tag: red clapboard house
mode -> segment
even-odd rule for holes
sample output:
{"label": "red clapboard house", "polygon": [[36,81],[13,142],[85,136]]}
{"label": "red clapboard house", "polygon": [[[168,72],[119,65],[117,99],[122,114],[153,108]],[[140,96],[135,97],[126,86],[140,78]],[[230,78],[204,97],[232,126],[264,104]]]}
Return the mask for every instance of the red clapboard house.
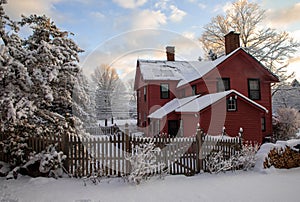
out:
{"label": "red clapboard house", "polygon": [[220,135],[224,126],[226,129],[226,133],[231,136],[236,136],[241,128],[243,128],[244,134],[244,139],[262,143],[265,137],[272,135],[272,129],[271,84],[279,81],[278,77],[272,73],[239,45],[239,34],[231,32],[225,36],[225,55],[220,57],[213,61],[176,61],[174,47],[166,47],[167,60],[163,61],[159,60],[137,60],[135,84],[138,100],[137,104],[138,118],[138,126],[142,128],[147,136],[154,136],[159,134],[166,133],[172,136],[191,136],[195,135],[198,122],[205,133],[212,135]]}

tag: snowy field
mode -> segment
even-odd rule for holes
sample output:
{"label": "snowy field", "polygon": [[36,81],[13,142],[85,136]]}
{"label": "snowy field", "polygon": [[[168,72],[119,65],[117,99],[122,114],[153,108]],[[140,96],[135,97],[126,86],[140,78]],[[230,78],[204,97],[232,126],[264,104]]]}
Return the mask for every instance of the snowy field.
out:
{"label": "snowy field", "polygon": [[153,179],[138,186],[132,185],[125,183],[119,178],[109,179],[105,179],[99,184],[95,185],[88,181],[86,186],[83,185],[83,181],[79,179],[64,178],[56,180],[52,178],[32,178],[24,176],[17,180],[5,180],[5,178],[0,178],[0,201],[11,202],[15,201],[22,202],[94,202],[146,202],[150,201],[161,202],[181,202],[226,201],[236,201],[240,202],[247,201],[251,202],[253,201],[260,202],[276,201],[280,202],[287,201],[299,201],[300,173],[300,168],[287,170],[269,169],[264,172],[256,172],[252,171],[248,172],[242,171],[223,173],[216,175],[206,173],[197,175],[192,177],[178,176],[167,176],[165,180]]}

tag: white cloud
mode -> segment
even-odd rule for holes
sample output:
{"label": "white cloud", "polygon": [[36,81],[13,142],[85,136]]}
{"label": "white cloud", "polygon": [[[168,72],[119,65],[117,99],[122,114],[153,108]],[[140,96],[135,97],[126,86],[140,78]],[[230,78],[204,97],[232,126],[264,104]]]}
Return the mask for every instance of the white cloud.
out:
{"label": "white cloud", "polygon": [[33,0],[21,0],[23,1],[17,0],[10,0],[7,2],[9,3],[4,6],[7,13],[11,18],[15,19],[19,19],[21,16],[21,14],[28,16],[28,15],[33,14],[43,15],[44,14],[51,17],[56,18],[58,17],[58,15],[55,11],[55,8],[54,4],[62,1],[64,0],[37,0],[39,1]]}
{"label": "white cloud", "polygon": [[172,9],[171,13],[170,17],[169,17],[171,21],[176,22],[180,22],[186,14],[186,12],[184,12],[184,11],[177,8],[176,6],[172,5],[170,7],[171,11]]}
{"label": "white cloud", "polygon": [[195,39],[195,32],[191,32],[185,31],[187,32],[183,32],[182,35],[187,38],[193,40]]}
{"label": "white cloud", "polygon": [[202,3],[199,3],[198,6],[199,8],[204,9],[208,6]]}
{"label": "white cloud", "polygon": [[143,5],[148,1],[146,0],[113,0],[113,2],[114,2],[120,6],[124,8],[129,8],[131,9],[139,7]]}
{"label": "white cloud", "polygon": [[105,15],[100,12],[96,11],[98,12],[92,12],[91,11],[90,16],[95,19],[101,20],[105,18]]}
{"label": "white cloud", "polygon": [[292,32],[290,32],[290,35],[296,40],[300,42],[300,29],[298,30],[296,30]]}
{"label": "white cloud", "polygon": [[282,26],[286,27],[291,24],[294,23],[296,23],[300,21],[300,3],[296,3],[291,7],[284,7],[280,9],[274,10],[269,9],[266,14],[267,16],[267,20],[271,26],[277,28],[278,26]]}
{"label": "white cloud", "polygon": [[166,18],[165,14],[160,11],[146,10],[141,11],[136,13],[134,13],[134,17],[132,20],[132,28],[136,29],[153,28],[157,28],[161,25],[166,24]]}
{"label": "white cloud", "polygon": [[214,13],[225,12],[230,9],[232,8],[232,2],[227,2],[224,4],[216,4],[214,7],[213,11]]}
{"label": "white cloud", "polygon": [[156,3],[155,4],[155,8],[162,9],[163,10],[167,9],[167,7],[169,0],[161,0]]}

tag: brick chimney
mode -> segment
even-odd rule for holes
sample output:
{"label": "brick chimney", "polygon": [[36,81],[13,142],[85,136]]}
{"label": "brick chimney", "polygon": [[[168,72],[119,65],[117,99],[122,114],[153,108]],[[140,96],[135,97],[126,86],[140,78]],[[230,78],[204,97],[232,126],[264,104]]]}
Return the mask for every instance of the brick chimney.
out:
{"label": "brick chimney", "polygon": [[166,47],[167,61],[175,61],[175,47],[173,46],[168,46]]}
{"label": "brick chimney", "polygon": [[237,33],[234,33],[236,32],[233,31],[229,32],[229,33],[225,35],[225,51],[226,55],[230,54],[231,52],[240,47],[240,42],[239,35],[241,34]]}

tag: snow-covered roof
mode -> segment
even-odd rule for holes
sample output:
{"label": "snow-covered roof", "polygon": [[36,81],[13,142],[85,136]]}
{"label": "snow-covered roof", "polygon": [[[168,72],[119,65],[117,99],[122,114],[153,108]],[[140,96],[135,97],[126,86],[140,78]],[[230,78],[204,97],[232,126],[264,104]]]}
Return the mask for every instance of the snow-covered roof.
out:
{"label": "snow-covered roof", "polygon": [[242,48],[239,48],[227,55],[222,56],[214,61],[171,61],[149,60],[139,60],[140,70],[144,80],[168,80],[179,81],[177,87],[179,87],[202,77],[216,67],[225,60],[236,52]]}
{"label": "snow-covered roof", "polygon": [[249,102],[268,113],[268,111],[266,108],[252,100],[240,93],[235,90],[231,90],[222,92],[217,93],[209,94],[203,96],[197,95],[179,99],[177,98],[174,99],[170,101],[163,106],[152,113],[148,116],[148,118],[161,119],[168,114],[174,111],[177,112],[198,112],[202,110],[225,97],[230,94],[233,93]]}
{"label": "snow-covered roof", "polygon": [[180,99],[176,98],[170,101],[160,108],[158,109],[154,112],[149,115],[148,118],[160,119],[167,115],[168,114],[173,111],[177,108],[184,105],[189,102],[195,99],[201,95],[195,95],[197,96],[192,96]]}
{"label": "snow-covered roof", "polygon": [[174,111],[179,112],[198,112],[202,110],[232,93],[234,93],[239,96],[251,103],[259,108],[260,108],[268,113],[268,111],[266,108],[252,100],[240,93],[235,90],[228,90],[230,91],[226,91],[212,94],[208,94],[200,97],[186,104],[179,107]]}

